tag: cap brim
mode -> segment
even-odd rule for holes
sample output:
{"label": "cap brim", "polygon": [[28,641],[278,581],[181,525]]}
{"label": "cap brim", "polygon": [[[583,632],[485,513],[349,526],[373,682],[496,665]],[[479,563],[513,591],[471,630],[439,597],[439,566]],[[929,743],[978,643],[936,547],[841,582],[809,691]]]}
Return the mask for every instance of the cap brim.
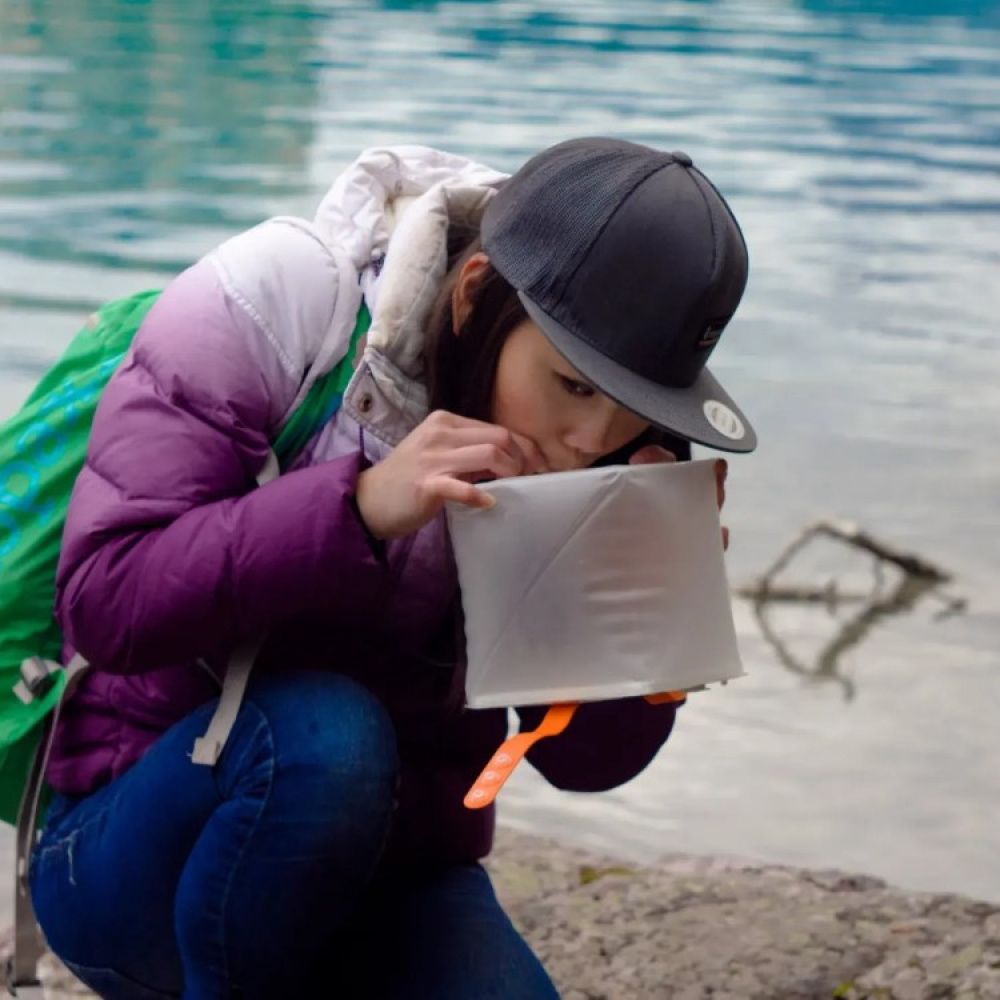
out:
{"label": "cap brim", "polygon": [[756,433],[743,413],[710,372],[704,367],[694,384],[685,388],[665,387],[623,367],[581,340],[519,292],[519,297],[531,320],[535,322],[559,353],[582,375],[608,397],[662,429],[698,444],[723,451],[743,453],[753,451],[757,444]]}

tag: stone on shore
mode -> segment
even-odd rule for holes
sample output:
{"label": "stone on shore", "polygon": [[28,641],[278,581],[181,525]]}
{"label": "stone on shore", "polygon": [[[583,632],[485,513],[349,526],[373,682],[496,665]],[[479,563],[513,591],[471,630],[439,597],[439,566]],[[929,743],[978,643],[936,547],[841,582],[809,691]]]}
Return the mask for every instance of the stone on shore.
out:
{"label": "stone on shore", "polygon": [[[912,893],[890,888],[878,879],[832,871],[803,870],[722,858],[669,855],[652,867],[638,867],[503,828],[488,864],[502,902],[551,973],[564,1000],[905,1000],[1000,1000],[1000,906],[951,895]],[[44,971],[48,1000],[90,997],[50,956]]]}
{"label": "stone on shore", "polygon": [[634,867],[503,829],[489,864],[500,897],[558,985],[564,1000],[703,1000],[927,1000],[1000,998],[1000,906],[949,895],[903,892],[872,877],[760,864],[733,859],[668,855],[651,867]]}

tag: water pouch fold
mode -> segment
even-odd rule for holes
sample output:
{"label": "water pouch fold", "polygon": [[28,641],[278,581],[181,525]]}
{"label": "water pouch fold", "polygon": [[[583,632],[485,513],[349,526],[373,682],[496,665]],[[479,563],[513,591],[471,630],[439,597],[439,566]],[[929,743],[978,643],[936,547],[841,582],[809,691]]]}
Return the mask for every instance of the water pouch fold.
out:
{"label": "water pouch fold", "polygon": [[487,511],[447,504],[447,516],[458,569],[465,620],[467,648],[466,702],[472,708],[546,704],[651,695],[694,689],[742,676],[724,561],[713,461],[611,467],[494,481],[482,487],[497,500]]}

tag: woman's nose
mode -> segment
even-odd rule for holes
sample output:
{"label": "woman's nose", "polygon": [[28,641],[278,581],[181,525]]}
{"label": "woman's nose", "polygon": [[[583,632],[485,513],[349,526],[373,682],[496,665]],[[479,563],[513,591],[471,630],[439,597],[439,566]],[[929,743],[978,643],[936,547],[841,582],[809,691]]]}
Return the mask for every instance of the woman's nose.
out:
{"label": "woman's nose", "polygon": [[602,416],[576,425],[568,430],[563,437],[563,444],[576,455],[581,466],[588,465],[610,451],[609,443],[612,436],[613,416],[606,417]]}

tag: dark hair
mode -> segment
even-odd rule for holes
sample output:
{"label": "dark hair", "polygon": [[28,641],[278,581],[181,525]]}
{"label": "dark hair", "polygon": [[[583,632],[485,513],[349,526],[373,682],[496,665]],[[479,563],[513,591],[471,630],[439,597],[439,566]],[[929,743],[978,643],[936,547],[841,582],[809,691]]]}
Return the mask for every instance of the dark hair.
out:
{"label": "dark hair", "polygon": [[[513,286],[489,262],[475,289],[469,313],[457,334],[453,326],[452,299],[462,268],[483,247],[478,234],[471,236],[466,232],[449,235],[449,269],[429,315],[425,352],[429,410],[446,410],[471,419],[492,421],[496,371],[503,346],[512,330],[528,316]],[[690,458],[689,442],[656,428],[651,428],[623,448],[601,459],[596,465],[624,464],[633,451],[647,444],[655,444],[668,448],[682,461]]]}
{"label": "dark hair", "polygon": [[426,343],[426,362],[429,410],[443,409],[472,419],[487,421],[492,419],[495,376],[501,350],[510,332],[528,316],[514,289],[489,262],[475,290],[469,312],[460,331],[454,331],[452,303],[454,291],[463,267],[482,248],[478,234],[460,250],[449,255],[449,270],[430,312]]}

